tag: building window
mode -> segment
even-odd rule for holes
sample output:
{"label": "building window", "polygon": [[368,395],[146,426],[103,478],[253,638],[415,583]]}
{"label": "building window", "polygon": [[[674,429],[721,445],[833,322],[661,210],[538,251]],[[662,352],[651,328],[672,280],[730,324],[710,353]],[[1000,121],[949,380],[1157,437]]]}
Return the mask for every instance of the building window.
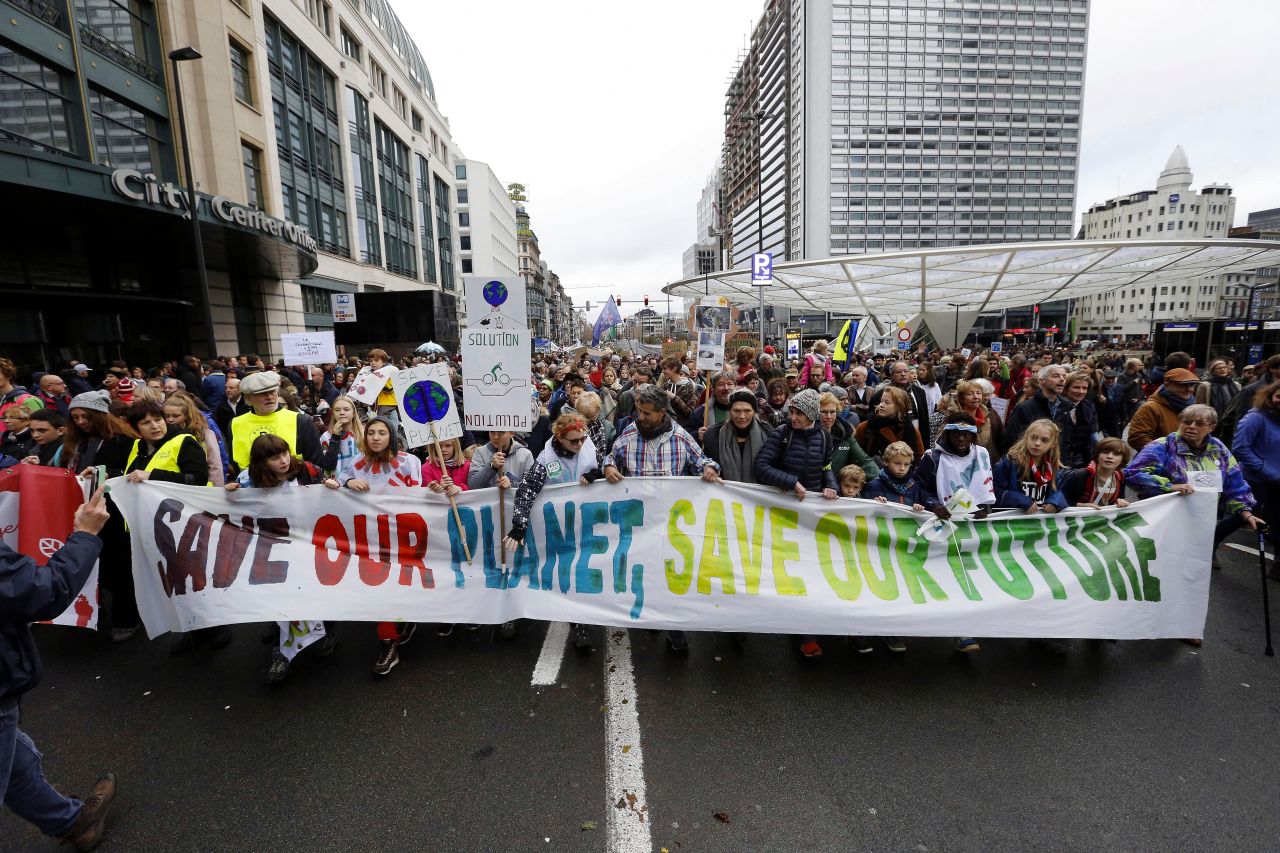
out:
{"label": "building window", "polygon": [[459,227],[464,228],[470,227],[470,220],[468,212],[459,212],[458,216],[459,220]]}
{"label": "building window", "polygon": [[308,15],[316,25],[329,37],[332,33],[331,25],[332,17],[332,8],[328,0],[307,0]]}
{"label": "building window", "polygon": [[461,261],[461,271],[465,274],[469,274],[473,272],[473,261],[469,258],[463,258]]}
{"label": "building window", "polygon": [[460,251],[471,251],[471,237],[468,235],[462,235],[460,238]]}
{"label": "building window", "polygon": [[408,147],[381,121],[376,121],[377,153],[379,165],[379,187],[381,195],[381,209],[386,261],[385,267],[388,271],[417,279],[417,266],[415,254],[413,208]]}
{"label": "building window", "polygon": [[265,52],[268,65],[284,217],[310,230],[322,250],[349,257],[351,253],[349,239],[336,77],[286,29],[268,14],[265,18]]}
{"label": "building window", "polygon": [[371,60],[370,64],[371,72],[370,76],[373,87],[384,99],[387,97],[387,76],[385,71],[375,62]]}
{"label": "building window", "polygon": [[256,148],[242,141],[241,148],[248,206],[257,209],[265,209],[261,168],[261,152]]}
{"label": "building window", "polygon": [[160,121],[95,89],[88,91],[95,150],[98,161],[113,168],[131,168],[143,173],[151,172],[166,178],[166,144],[160,134]]}
{"label": "building window", "polygon": [[456,191],[457,195],[457,203],[460,205],[469,204],[469,193],[467,189],[459,189]]}
{"label": "building window", "polygon": [[439,247],[441,282],[443,289],[447,291],[454,291],[454,274],[449,207],[449,188],[447,183],[437,175],[433,175],[437,217],[436,222],[437,240]]}
{"label": "building window", "polygon": [[362,64],[362,44],[344,25],[340,27],[340,44],[342,52],[358,64]]}
{"label": "building window", "polygon": [[409,112],[407,97],[397,87],[393,86],[394,104],[397,113],[403,119],[408,119],[408,110]]}
{"label": "building window", "polygon": [[457,180],[462,181],[467,180],[467,173],[465,164],[460,163],[455,166],[455,175]]}
{"label": "building window", "polygon": [[65,94],[68,90],[68,79],[53,69],[0,43],[0,94],[0,140],[17,143],[53,153],[76,154],[75,140],[70,130],[69,116],[73,114],[70,100]]}
{"label": "building window", "polygon": [[249,51],[234,40],[229,40],[229,51],[233,81],[233,92],[236,98],[246,104],[252,106],[255,102],[253,95]]}
{"label": "building window", "polygon": [[411,113],[411,126],[414,131],[418,133],[423,132],[424,125],[423,118],[415,109]]}
{"label": "building window", "polygon": [[[86,45],[130,69],[145,74],[153,83],[162,79],[158,66],[158,42],[155,37],[153,4],[144,0],[75,0],[76,17],[87,29]],[[142,60],[145,67],[135,67],[130,58]]]}
{"label": "building window", "polygon": [[348,124],[352,179],[355,201],[356,229],[356,241],[360,260],[365,263],[381,265],[381,237],[376,196],[371,129],[367,100],[349,86],[346,91],[346,109]]}
{"label": "building window", "polygon": [[436,249],[433,233],[431,203],[431,192],[428,180],[429,170],[426,158],[420,154],[415,154],[415,185],[418,199],[419,225],[419,241],[425,278],[427,282],[434,283],[438,280],[436,266]]}
{"label": "building window", "polygon": [[332,303],[330,297],[330,291],[318,287],[300,284],[304,313],[321,314],[332,317]]}

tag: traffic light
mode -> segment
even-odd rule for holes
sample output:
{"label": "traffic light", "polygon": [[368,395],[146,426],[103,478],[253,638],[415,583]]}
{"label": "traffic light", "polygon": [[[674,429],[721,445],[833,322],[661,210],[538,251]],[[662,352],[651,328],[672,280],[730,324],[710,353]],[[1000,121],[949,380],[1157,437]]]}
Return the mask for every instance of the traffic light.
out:
{"label": "traffic light", "polygon": [[1033,313],[1037,316],[1040,312],[1040,308],[1039,304],[1035,304],[1033,307]]}

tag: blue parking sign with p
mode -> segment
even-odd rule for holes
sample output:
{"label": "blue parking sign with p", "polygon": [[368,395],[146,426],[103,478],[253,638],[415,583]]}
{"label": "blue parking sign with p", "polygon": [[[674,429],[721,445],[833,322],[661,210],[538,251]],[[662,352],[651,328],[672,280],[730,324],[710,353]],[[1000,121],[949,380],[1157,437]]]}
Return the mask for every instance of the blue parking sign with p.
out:
{"label": "blue parking sign with p", "polygon": [[752,267],[751,284],[756,285],[771,285],[773,281],[772,264],[772,253],[754,253],[752,257]]}

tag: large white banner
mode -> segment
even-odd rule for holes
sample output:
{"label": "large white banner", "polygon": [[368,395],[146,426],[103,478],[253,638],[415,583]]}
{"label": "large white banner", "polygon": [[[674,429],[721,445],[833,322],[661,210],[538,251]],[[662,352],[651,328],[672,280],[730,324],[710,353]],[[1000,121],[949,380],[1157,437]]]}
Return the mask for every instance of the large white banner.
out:
{"label": "large white banner", "polygon": [[[444,498],[425,490],[361,494],[309,486],[287,492],[246,488],[238,491],[114,480],[112,496],[130,522],[138,603],[149,634],[240,622],[316,619],[499,623],[518,618],[652,628],[832,634],[1121,638],[1200,637],[1206,614],[1216,495],[1166,496],[1119,509],[1046,515],[995,515],[984,521],[961,521],[950,539],[932,543],[916,534],[924,516],[871,501],[804,499],[757,486],[706,483],[690,478],[629,478],[620,483],[549,487],[535,504],[526,540],[504,572],[498,565],[496,489],[471,491],[457,496],[461,531]],[[475,560],[467,564],[460,543],[464,531]]]}

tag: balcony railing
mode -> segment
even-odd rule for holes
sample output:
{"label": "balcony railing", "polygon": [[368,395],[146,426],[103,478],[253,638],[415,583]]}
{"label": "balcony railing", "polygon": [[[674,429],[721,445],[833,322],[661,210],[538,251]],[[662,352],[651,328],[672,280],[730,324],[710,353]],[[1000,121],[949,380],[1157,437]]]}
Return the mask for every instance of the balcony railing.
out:
{"label": "balcony railing", "polygon": [[149,63],[82,22],[79,27],[80,40],[82,44],[152,83],[160,83],[162,76],[160,69]]}
{"label": "balcony railing", "polygon": [[65,14],[59,6],[45,0],[8,0],[14,5],[46,23],[59,29],[68,32]]}

